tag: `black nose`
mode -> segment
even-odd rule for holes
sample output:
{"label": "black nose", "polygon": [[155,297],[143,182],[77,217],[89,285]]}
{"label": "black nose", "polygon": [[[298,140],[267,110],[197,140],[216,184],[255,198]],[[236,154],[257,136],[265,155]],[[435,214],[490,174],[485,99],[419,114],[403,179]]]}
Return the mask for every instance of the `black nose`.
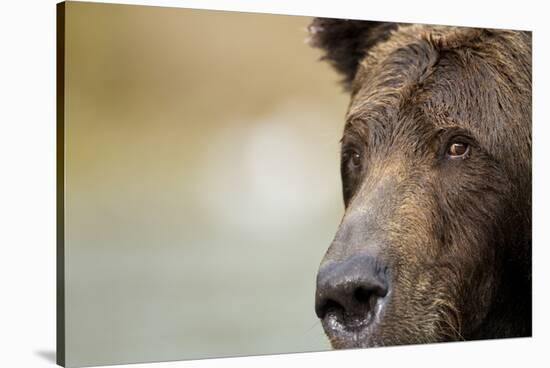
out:
{"label": "black nose", "polygon": [[377,302],[388,293],[388,276],[387,267],[374,257],[366,255],[355,255],[341,262],[333,262],[321,267],[317,276],[317,286],[315,307],[317,316],[322,319],[330,309],[334,309],[348,316],[360,317],[372,312]]}

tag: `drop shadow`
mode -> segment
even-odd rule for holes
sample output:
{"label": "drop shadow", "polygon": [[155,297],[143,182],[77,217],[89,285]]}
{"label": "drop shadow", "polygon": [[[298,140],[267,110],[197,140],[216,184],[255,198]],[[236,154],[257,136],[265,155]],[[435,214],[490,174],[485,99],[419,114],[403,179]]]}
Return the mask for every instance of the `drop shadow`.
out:
{"label": "drop shadow", "polygon": [[56,364],[56,352],[53,350],[42,350],[40,351],[36,351],[35,354],[39,356],[45,360],[51,363]]}

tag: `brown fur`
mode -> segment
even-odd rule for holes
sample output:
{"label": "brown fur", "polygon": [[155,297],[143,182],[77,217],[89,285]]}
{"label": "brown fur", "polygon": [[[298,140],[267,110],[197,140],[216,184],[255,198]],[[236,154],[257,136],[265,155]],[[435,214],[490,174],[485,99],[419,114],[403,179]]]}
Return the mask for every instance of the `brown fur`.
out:
{"label": "brown fur", "polygon": [[[351,340],[334,335],[324,325],[334,348],[359,347],[524,336],[531,336],[531,36],[529,32],[323,19],[316,19],[310,28],[312,44],[325,50],[325,57],[344,77],[344,85],[351,95],[342,142],[342,180],[346,210],[334,241],[326,253],[322,265],[339,262],[361,252],[372,252],[389,265],[392,287],[381,319],[368,335]],[[471,150],[465,159],[447,159],[444,149],[457,137],[468,142]],[[358,168],[350,164],[350,154],[359,154],[362,159]]]}

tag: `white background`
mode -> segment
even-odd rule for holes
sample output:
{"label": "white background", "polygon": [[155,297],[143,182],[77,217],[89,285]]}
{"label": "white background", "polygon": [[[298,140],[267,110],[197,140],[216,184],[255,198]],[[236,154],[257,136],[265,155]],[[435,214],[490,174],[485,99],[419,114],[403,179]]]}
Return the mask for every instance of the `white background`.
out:
{"label": "white background", "polygon": [[[2,250],[0,269],[0,365],[4,367],[52,367],[55,347],[55,0],[22,1],[2,2],[0,28],[0,92],[0,243]],[[444,24],[525,29],[534,30],[533,101],[534,216],[533,223],[534,315],[533,338],[485,342],[445,344],[362,350],[163,363],[153,365],[160,367],[269,367],[314,365],[323,367],[352,366],[400,365],[430,367],[498,366],[502,367],[543,366],[548,364],[549,331],[548,264],[550,257],[547,209],[550,204],[547,191],[550,187],[548,169],[550,128],[545,118],[550,115],[548,99],[550,56],[548,46],[550,42],[548,12],[543,1],[526,1],[516,2],[468,0],[440,1],[347,1],[339,0],[328,3],[300,0],[226,1],[117,1],[118,3],[160,5],[302,15],[309,15]],[[138,364],[130,366],[137,368],[151,365]]]}

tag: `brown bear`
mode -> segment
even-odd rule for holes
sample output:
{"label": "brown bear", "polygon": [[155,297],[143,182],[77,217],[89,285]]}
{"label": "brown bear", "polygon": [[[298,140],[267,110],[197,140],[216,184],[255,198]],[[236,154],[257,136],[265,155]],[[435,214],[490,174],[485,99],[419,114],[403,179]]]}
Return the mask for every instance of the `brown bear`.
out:
{"label": "brown bear", "polygon": [[334,349],[526,336],[531,334],[531,32],[387,23],[353,20],[315,19],[310,27],[311,44],[324,50],[324,56],[344,77],[343,84],[351,96],[341,143],[341,173],[345,211],[339,227],[318,271],[315,310]]}

